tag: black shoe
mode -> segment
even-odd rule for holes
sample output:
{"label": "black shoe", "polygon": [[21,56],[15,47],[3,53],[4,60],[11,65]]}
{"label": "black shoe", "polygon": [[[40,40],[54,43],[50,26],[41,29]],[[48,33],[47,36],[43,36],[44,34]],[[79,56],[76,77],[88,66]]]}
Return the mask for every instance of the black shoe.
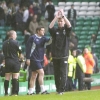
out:
{"label": "black shoe", "polygon": [[36,94],[40,94],[40,92],[36,92]]}
{"label": "black shoe", "polygon": [[61,92],[57,92],[58,95],[63,95],[65,93]]}
{"label": "black shoe", "polygon": [[35,93],[34,92],[30,94],[28,92],[27,95],[34,95]]}
{"label": "black shoe", "polygon": [[40,94],[51,94],[46,91],[45,91]]}

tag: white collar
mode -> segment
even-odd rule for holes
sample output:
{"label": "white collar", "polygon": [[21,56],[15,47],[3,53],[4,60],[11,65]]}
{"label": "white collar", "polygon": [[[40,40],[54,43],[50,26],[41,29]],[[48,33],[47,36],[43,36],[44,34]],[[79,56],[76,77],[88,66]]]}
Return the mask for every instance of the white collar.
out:
{"label": "white collar", "polygon": [[35,34],[36,37],[41,38],[43,37],[41,36],[37,36],[39,35]]}

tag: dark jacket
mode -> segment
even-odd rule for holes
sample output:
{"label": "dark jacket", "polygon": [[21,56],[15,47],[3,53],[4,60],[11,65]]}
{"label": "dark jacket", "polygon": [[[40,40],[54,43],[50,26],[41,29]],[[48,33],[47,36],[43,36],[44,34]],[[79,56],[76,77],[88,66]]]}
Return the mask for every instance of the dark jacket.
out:
{"label": "dark jacket", "polygon": [[21,50],[19,46],[17,41],[12,39],[7,39],[9,40],[4,41],[3,46],[3,52],[5,59],[5,60],[10,58],[11,59],[19,60],[19,58],[18,54],[21,54]]}
{"label": "dark jacket", "polygon": [[[69,9],[68,12],[68,19],[70,19],[71,17],[71,9]],[[76,19],[76,10],[74,9],[73,8],[74,12],[74,17],[73,18]]]}
{"label": "dark jacket", "polygon": [[69,53],[69,40],[71,28],[72,27],[68,28],[67,28],[66,24],[63,28],[59,29],[60,28],[56,28],[54,27],[50,29],[49,27],[49,31],[51,35],[53,40],[52,43],[52,54],[53,58],[59,58],[68,57]]}

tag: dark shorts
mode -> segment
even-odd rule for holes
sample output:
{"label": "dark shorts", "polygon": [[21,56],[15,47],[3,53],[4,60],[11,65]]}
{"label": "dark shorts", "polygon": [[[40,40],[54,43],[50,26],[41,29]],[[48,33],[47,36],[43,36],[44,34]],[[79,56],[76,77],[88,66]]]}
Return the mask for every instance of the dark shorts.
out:
{"label": "dark shorts", "polygon": [[6,59],[5,62],[5,73],[18,73],[20,70],[20,62],[17,60],[10,59]]}
{"label": "dark shorts", "polygon": [[35,61],[31,60],[30,63],[30,69],[33,71],[35,71],[43,68],[43,61],[39,62],[40,61]]}

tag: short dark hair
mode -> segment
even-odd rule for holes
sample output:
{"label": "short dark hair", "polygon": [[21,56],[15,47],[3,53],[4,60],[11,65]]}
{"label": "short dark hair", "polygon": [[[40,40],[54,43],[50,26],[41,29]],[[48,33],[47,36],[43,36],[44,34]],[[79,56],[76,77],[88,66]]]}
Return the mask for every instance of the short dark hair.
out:
{"label": "short dark hair", "polygon": [[45,27],[42,26],[40,26],[36,28],[36,32],[40,31],[42,27],[43,28]]}

